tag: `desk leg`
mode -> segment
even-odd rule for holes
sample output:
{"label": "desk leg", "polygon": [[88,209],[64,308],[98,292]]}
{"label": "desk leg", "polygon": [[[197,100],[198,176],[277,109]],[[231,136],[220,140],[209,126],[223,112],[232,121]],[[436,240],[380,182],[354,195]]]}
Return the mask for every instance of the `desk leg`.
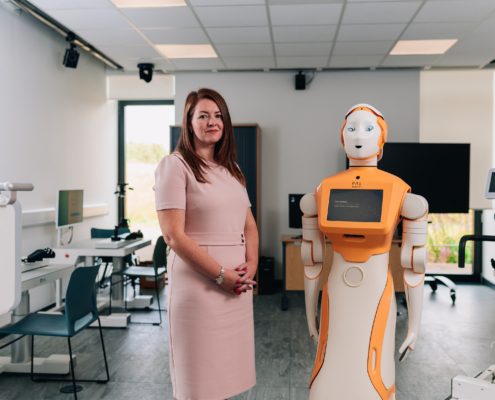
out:
{"label": "desk leg", "polygon": [[[112,286],[112,301],[115,301],[122,303],[123,306],[124,294],[124,290],[123,283],[119,282]],[[113,272],[123,271],[125,267],[125,259],[122,257],[113,257],[112,261],[113,263]],[[123,277],[121,276],[112,276],[112,281],[122,281]]]}
{"label": "desk leg", "polygon": [[[23,363],[30,362],[32,353],[31,342],[31,335],[26,335],[25,337],[12,344],[11,351],[11,357],[12,363]],[[12,323],[15,323],[19,321],[29,314],[29,292],[25,290],[22,294],[21,301],[17,308],[13,312],[11,318]],[[17,338],[22,335],[12,335],[13,339]]]}
{"label": "desk leg", "polygon": [[281,309],[285,312],[288,308],[288,301],[286,293],[286,243],[282,241],[283,251],[283,260],[282,264],[283,272],[283,280],[282,284],[283,284],[282,302]]}
{"label": "desk leg", "polygon": [[56,306],[57,309],[60,309],[62,305],[62,279],[57,279],[55,282]]}

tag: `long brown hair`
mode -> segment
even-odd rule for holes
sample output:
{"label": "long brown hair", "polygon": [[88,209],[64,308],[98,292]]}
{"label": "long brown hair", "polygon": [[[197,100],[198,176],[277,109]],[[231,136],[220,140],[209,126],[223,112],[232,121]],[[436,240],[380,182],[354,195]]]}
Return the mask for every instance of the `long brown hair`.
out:
{"label": "long brown hair", "polygon": [[203,174],[204,170],[211,167],[206,164],[205,160],[196,153],[194,146],[194,133],[192,129],[191,120],[196,106],[199,101],[203,99],[209,99],[215,102],[221,112],[224,127],[222,138],[215,144],[214,153],[214,160],[229,171],[231,175],[239,181],[244,187],[246,184],[245,179],[241,171],[236,163],[237,159],[237,155],[233,130],[230,114],[226,103],[223,97],[217,92],[211,89],[206,88],[202,88],[197,91],[193,91],[189,93],[186,99],[181,130],[181,134],[175,151],[181,155],[190,167],[198,182],[209,183]]}

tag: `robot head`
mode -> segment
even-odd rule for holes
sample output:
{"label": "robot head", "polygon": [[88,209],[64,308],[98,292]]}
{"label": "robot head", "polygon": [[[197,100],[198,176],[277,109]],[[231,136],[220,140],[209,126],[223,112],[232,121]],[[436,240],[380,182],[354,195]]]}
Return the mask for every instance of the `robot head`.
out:
{"label": "robot head", "polygon": [[348,157],[355,160],[367,160],[380,155],[387,138],[387,125],[382,115],[378,110],[371,106],[366,104],[358,104],[351,108],[346,115],[344,123],[341,130],[341,140]]}

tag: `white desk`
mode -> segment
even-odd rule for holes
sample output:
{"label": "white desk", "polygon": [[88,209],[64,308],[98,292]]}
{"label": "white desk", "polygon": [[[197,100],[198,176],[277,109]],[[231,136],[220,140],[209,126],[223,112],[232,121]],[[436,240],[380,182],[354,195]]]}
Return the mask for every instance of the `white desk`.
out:
{"label": "white desk", "polygon": [[[69,263],[75,265],[83,261],[86,266],[94,265],[94,257],[112,257],[113,271],[117,272],[125,269],[125,257],[142,248],[151,245],[151,240],[147,239],[142,239],[137,241],[133,241],[127,245],[117,249],[103,249],[94,247],[96,243],[102,239],[88,239],[52,249],[56,252],[56,256],[52,263]],[[106,316],[100,316],[101,323],[103,327],[126,327],[130,319],[130,314],[126,313],[108,315]],[[122,282],[112,285],[112,306],[124,307],[124,290]],[[152,300],[152,296],[138,296],[127,301],[129,307],[142,307],[149,306]],[[57,306],[59,306],[59,298],[61,298],[61,289],[57,287]],[[121,281],[122,277],[116,276],[115,281]],[[99,308],[107,302],[99,303]]]}
{"label": "white desk", "polygon": [[[21,277],[22,297],[19,306],[13,311],[11,319],[12,323],[17,322],[30,313],[29,304],[29,290],[42,285],[50,283],[69,276],[75,268],[74,265],[62,264],[44,266],[22,273]],[[30,373],[32,352],[31,345],[31,336],[28,335],[11,345],[11,357],[0,357],[0,372],[26,373]],[[65,374],[69,373],[70,361],[69,355],[52,355],[47,358],[34,358],[34,373],[59,374]],[[14,340],[18,335],[13,335]],[[73,356],[74,363],[76,357]]]}

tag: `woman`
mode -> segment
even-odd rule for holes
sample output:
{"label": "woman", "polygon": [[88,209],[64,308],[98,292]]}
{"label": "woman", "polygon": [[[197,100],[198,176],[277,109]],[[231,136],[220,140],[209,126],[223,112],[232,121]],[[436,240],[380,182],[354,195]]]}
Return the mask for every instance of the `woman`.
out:
{"label": "woman", "polygon": [[220,94],[210,89],[201,89],[188,95],[185,106],[181,134],[176,151],[162,160],[156,169],[154,186],[159,222],[165,241],[172,248],[168,265],[169,288],[168,311],[170,330],[170,368],[175,400],[223,400],[248,390],[256,384],[254,357],[254,330],[251,286],[257,269],[258,249],[258,234],[245,187],[245,178],[236,163],[236,151],[232,125],[227,105]]}

